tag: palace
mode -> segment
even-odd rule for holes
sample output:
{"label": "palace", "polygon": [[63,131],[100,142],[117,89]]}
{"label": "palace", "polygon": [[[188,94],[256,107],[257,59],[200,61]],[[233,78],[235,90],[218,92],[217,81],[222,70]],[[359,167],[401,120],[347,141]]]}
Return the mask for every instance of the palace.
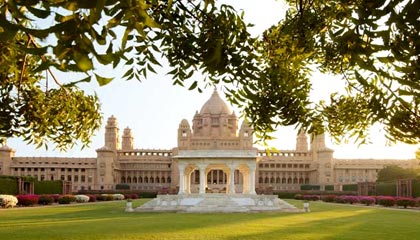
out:
{"label": "palace", "polygon": [[195,115],[191,125],[185,118],[180,122],[178,130],[178,146],[168,150],[138,149],[134,148],[133,137],[129,128],[124,129],[121,139],[117,120],[113,115],[107,120],[104,146],[97,150],[97,158],[23,157],[14,157],[15,151],[7,146],[0,147],[0,175],[25,176],[32,176],[40,180],[63,180],[72,182],[73,191],[86,190],[115,190],[117,186],[128,185],[130,189],[138,191],[156,192],[165,189],[175,189],[179,193],[192,193],[219,192],[255,194],[256,189],[271,188],[274,192],[284,190],[299,190],[302,185],[319,185],[321,190],[326,188],[340,190],[344,184],[354,184],[358,182],[371,182],[376,180],[378,171],[387,165],[398,165],[404,168],[413,168],[417,166],[416,160],[335,159],[333,155],[333,150],[326,147],[324,135],[317,136],[309,142],[307,135],[303,133],[297,134],[295,150],[280,150],[270,153],[253,147],[253,130],[245,120],[239,127],[237,116],[221,98],[215,90],[211,97]]}

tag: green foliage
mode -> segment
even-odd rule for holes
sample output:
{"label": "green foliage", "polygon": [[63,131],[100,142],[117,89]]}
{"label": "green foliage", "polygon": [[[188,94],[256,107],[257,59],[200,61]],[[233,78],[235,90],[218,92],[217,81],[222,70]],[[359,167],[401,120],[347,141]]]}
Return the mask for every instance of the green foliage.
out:
{"label": "green foliage", "polygon": [[[265,31],[259,40],[251,37],[241,14],[225,4],[215,5],[214,1],[200,0],[158,1],[121,1],[107,0],[85,1],[21,1],[11,0],[0,3],[0,29],[1,57],[0,72],[2,79],[1,94],[0,137],[20,136],[32,143],[44,145],[47,139],[64,149],[78,139],[85,143],[100,123],[99,105],[95,96],[88,96],[76,89],[60,84],[57,90],[40,89],[41,71],[47,69],[84,73],[88,76],[80,80],[69,80],[72,86],[95,79],[101,87],[113,80],[113,76],[102,76],[96,65],[125,66],[127,70],[122,78],[142,80],[162,66],[159,56],[169,63],[169,72],[174,84],[201,91],[202,87],[223,82],[229,100],[240,107],[249,119],[260,138],[270,139],[270,133],[282,125],[292,125],[309,133],[318,134],[327,131],[338,141],[356,138],[362,143],[367,140],[367,130],[373,123],[383,123],[389,140],[410,143],[420,143],[420,117],[419,86],[420,72],[419,11],[420,1],[373,1],[369,0],[353,1],[326,0],[312,1],[288,0],[289,6],[285,19]],[[310,75],[316,70],[340,77],[346,83],[345,92],[333,93],[329,101],[313,102],[309,97],[311,88]],[[202,81],[193,81],[196,71],[206,76]],[[64,96],[69,99],[68,104],[60,103]],[[38,44],[48,38],[48,43]],[[45,113],[39,111],[46,107]]]}
{"label": "green foliage", "polygon": [[58,180],[56,181],[36,181],[34,184],[34,190],[35,194],[62,194],[62,181]]}
{"label": "green foliage", "polygon": [[416,179],[418,180],[413,180],[412,183],[412,191],[413,197],[420,197],[420,179]]}
{"label": "green foliage", "polygon": [[49,205],[53,204],[55,200],[54,199],[51,195],[40,195],[38,200],[38,204],[45,205]]}
{"label": "green foliage", "polygon": [[130,188],[131,187],[127,184],[117,184],[116,186],[116,190],[129,190]]}
{"label": "green foliage", "polygon": [[18,186],[17,179],[13,178],[3,177],[5,176],[0,176],[0,194],[4,194],[17,195],[18,193]]}
{"label": "green foliage", "polygon": [[378,172],[377,182],[384,182],[396,180],[401,179],[415,179],[418,174],[418,170],[414,169],[405,169],[400,167],[396,165],[388,165],[390,166],[386,166]]}
{"label": "green foliage", "polygon": [[376,195],[381,196],[396,196],[396,183],[394,182],[387,182],[389,183],[383,182],[378,182],[376,186]]}
{"label": "green foliage", "polygon": [[356,184],[346,184],[344,185],[343,186],[343,191],[357,191],[358,189],[358,185]]}
{"label": "green foliage", "polygon": [[301,185],[300,188],[300,190],[320,190],[320,186],[318,185]]}
{"label": "green foliage", "polygon": [[64,196],[60,196],[58,199],[58,203],[61,204],[71,204],[69,203],[74,202],[76,201],[76,197],[72,195],[62,195]]}
{"label": "green foliage", "polygon": [[325,188],[326,191],[334,191],[334,185],[326,185]]}

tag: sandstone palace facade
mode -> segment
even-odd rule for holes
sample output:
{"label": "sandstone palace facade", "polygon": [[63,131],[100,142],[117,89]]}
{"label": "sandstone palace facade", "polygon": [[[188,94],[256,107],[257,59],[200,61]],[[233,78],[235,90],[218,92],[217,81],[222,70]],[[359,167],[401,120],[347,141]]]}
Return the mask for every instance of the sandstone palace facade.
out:
{"label": "sandstone palace facade", "polygon": [[[0,147],[0,175],[27,176],[35,177],[39,180],[64,180],[72,182],[73,191],[86,190],[114,190],[118,184],[128,185],[132,190],[153,192],[163,189],[170,189],[179,188],[180,182],[178,162],[180,152],[187,152],[193,157],[196,151],[202,153],[208,150],[217,150],[221,153],[244,151],[256,160],[255,179],[253,185],[256,189],[270,187],[275,191],[288,190],[299,190],[301,185],[320,185],[322,190],[325,186],[334,186],[334,190],[340,190],[342,185],[363,182],[371,182],[376,180],[378,171],[387,165],[398,165],[404,168],[416,168],[416,160],[338,159],[333,158],[333,150],[326,147],[324,135],[320,135],[310,141],[305,133],[297,134],[295,150],[280,150],[269,154],[264,150],[260,150],[253,147],[253,140],[252,129],[245,121],[239,126],[237,117],[220,97],[215,90],[211,97],[195,115],[192,121],[192,125],[185,119],[180,122],[178,130],[178,147],[169,150],[138,149],[134,148],[133,137],[129,128],[124,129],[120,139],[120,132],[116,118],[112,116],[107,121],[105,133],[105,143],[103,147],[97,150],[97,158],[24,157],[14,157],[15,151],[7,146]],[[220,190],[225,188],[228,181],[226,173],[223,168],[219,169],[213,168],[206,173],[206,189]],[[192,193],[199,191],[200,170],[191,168],[188,173],[188,184],[185,188]],[[234,178],[235,192],[243,192],[244,180],[249,185],[249,179],[245,178],[241,169],[234,169]],[[229,159],[229,153],[224,158]],[[200,158],[210,157],[204,155]]]}

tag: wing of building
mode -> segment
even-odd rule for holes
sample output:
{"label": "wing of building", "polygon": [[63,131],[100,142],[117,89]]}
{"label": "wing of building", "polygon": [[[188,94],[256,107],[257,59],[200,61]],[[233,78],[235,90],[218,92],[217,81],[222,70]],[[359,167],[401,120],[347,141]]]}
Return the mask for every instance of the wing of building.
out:
{"label": "wing of building", "polygon": [[[398,165],[404,168],[416,168],[416,160],[333,159],[333,150],[326,147],[324,135],[317,136],[311,142],[305,133],[299,133],[296,138],[296,150],[280,150],[268,153],[253,147],[253,129],[245,120],[239,126],[237,116],[221,98],[215,89],[210,98],[192,120],[192,127],[186,118],[180,122],[178,130],[178,146],[172,149],[162,150],[134,148],[133,137],[129,128],[124,128],[121,139],[117,119],[113,116],[109,117],[106,125],[104,146],[97,150],[97,158],[23,157],[14,157],[15,151],[7,146],[0,147],[0,175],[32,176],[41,180],[63,180],[72,182],[73,191],[86,190],[113,190],[119,185],[127,185],[133,190],[154,192],[166,189],[176,189],[180,187],[179,162],[190,158],[229,160],[235,158],[244,159],[245,168],[238,167],[233,169],[234,175],[226,174],[226,165],[212,163],[213,168],[206,170],[206,189],[225,189],[227,183],[234,181],[235,192],[249,191],[249,185],[258,189],[270,187],[275,191],[286,190],[299,190],[301,185],[309,185],[332,186],[337,190],[344,184],[375,181],[379,170],[388,165]],[[193,193],[200,190],[200,169],[192,167],[180,171],[189,171],[187,185],[184,190]],[[255,175],[248,179],[247,171],[253,167],[246,163],[245,159],[253,159],[255,163]]]}

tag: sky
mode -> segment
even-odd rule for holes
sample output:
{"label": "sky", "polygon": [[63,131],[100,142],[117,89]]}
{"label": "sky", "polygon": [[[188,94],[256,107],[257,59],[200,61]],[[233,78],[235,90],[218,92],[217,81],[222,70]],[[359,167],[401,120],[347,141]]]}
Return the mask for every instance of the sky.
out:
{"label": "sky", "polygon": [[[156,75],[149,74],[147,80],[140,82],[135,80],[127,81],[120,79],[126,69],[103,69],[103,76],[116,76],[116,79],[106,86],[100,87],[94,82],[79,86],[90,93],[94,92],[98,95],[102,105],[103,125],[93,138],[89,148],[82,149],[78,146],[65,152],[54,150],[51,144],[48,151],[43,148],[37,149],[33,146],[27,144],[20,139],[8,139],[7,145],[16,150],[16,156],[75,157],[96,157],[96,150],[104,145],[104,129],[107,118],[113,115],[117,118],[121,135],[124,128],[130,127],[133,135],[135,148],[169,149],[176,147],[178,126],[182,119],[187,119],[190,123],[196,111],[200,111],[201,107],[210,97],[213,89],[209,88],[200,93],[178,86],[173,86],[170,76],[165,75],[167,69],[161,68]],[[371,131],[371,144],[359,146],[354,144],[333,144],[327,136],[326,145],[335,150],[334,157],[347,159],[356,158],[369,158],[380,159],[384,158],[401,159],[414,158],[414,153],[418,147],[414,145],[396,144],[389,147],[384,137],[384,132],[381,126],[374,126]],[[232,5],[237,10],[243,10],[245,14],[245,20],[256,25],[250,31],[255,37],[283,18],[287,6],[281,1],[277,0],[224,0],[218,2]],[[317,100],[327,97],[328,93],[342,87],[342,82],[334,77],[320,74],[314,74],[311,79],[313,84],[312,99]],[[274,147],[280,150],[290,150],[295,148],[296,131],[291,127],[283,127],[278,129],[275,135],[276,140],[269,142],[270,147]],[[59,74],[63,78],[72,78],[75,76]],[[222,86],[218,86],[219,93],[223,99]],[[232,107],[235,112],[240,115],[239,110]]]}

